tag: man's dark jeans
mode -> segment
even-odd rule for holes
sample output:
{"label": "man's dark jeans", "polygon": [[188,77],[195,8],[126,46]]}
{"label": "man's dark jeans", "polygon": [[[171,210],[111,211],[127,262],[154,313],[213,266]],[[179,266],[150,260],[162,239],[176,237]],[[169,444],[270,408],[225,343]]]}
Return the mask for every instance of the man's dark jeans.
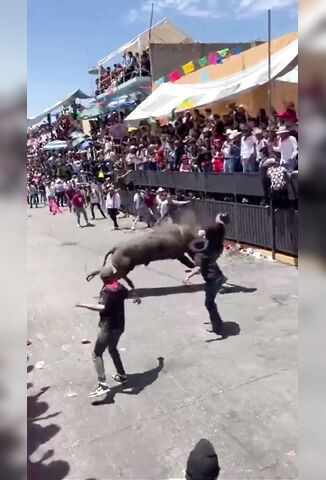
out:
{"label": "man's dark jeans", "polygon": [[90,204],[92,218],[94,221],[95,217],[95,207],[97,207],[101,214],[103,218],[107,218],[106,217],[100,204],[101,203],[91,203],[91,206]]}
{"label": "man's dark jeans", "polygon": [[111,219],[113,223],[115,228],[119,228],[117,221],[117,219],[118,209],[114,208],[110,208],[106,211],[108,211],[108,214]]}
{"label": "man's dark jeans", "polygon": [[215,302],[215,298],[222,285],[220,279],[216,280],[206,281],[205,286],[205,306],[208,311],[210,319],[212,326],[212,330],[217,333],[222,333],[223,322],[220,316]]}
{"label": "man's dark jeans", "polygon": [[104,383],[106,382],[106,377],[103,359],[103,354],[106,348],[107,348],[116,369],[116,372],[120,375],[125,375],[125,372],[117,346],[120,338],[124,330],[110,330],[105,324],[100,327],[100,331],[96,342],[93,354],[93,359],[95,367],[99,382]]}
{"label": "man's dark jeans", "polygon": [[65,196],[65,192],[57,192],[56,195],[57,202],[58,206],[64,207]]}

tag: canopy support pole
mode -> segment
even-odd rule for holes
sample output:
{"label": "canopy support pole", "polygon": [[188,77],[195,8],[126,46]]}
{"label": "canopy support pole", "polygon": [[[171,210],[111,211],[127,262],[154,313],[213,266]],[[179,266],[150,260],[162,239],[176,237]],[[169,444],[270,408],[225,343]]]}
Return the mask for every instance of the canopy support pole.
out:
{"label": "canopy support pole", "polygon": [[269,125],[268,129],[270,130],[271,128],[272,106],[272,89],[271,68],[271,9],[269,9],[268,12],[268,111]]}

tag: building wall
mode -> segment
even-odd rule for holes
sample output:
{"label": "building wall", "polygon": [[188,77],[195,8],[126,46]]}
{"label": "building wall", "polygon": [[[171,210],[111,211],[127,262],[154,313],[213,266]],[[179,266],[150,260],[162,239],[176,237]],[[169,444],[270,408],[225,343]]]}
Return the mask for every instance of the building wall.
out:
{"label": "building wall", "polygon": [[202,43],[180,44],[151,44],[152,76],[154,81],[163,76],[169,74],[172,70],[181,69],[182,65],[190,61],[196,61],[213,51],[217,51],[226,48],[234,48],[241,47],[243,51],[247,50],[252,47],[265,42],[251,42],[246,43]]}

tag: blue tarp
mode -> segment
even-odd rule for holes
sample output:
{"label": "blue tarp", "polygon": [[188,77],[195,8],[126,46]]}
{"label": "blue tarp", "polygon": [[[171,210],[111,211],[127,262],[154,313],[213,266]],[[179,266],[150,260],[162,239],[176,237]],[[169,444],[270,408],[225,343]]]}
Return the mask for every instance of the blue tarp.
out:
{"label": "blue tarp", "polygon": [[98,101],[99,100],[107,102],[115,98],[127,95],[128,96],[134,93],[143,93],[145,89],[151,86],[151,77],[136,77],[122,84],[117,87],[110,93],[106,92],[96,97]]}
{"label": "blue tarp", "polygon": [[56,140],[50,142],[43,147],[44,150],[62,150],[67,148],[68,146],[67,142],[66,141]]}

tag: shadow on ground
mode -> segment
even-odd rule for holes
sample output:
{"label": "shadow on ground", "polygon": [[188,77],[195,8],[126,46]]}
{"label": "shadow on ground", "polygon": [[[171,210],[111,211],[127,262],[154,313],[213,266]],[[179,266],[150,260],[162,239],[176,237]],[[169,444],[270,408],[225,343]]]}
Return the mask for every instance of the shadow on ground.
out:
{"label": "shadow on ground", "polygon": [[130,395],[137,395],[141,392],[147,387],[154,383],[157,379],[160,373],[164,366],[164,360],[161,356],[158,359],[158,366],[145,372],[132,374],[128,374],[128,379],[127,383],[110,388],[110,390],[106,396],[103,400],[99,400],[92,402],[92,406],[97,406],[107,404],[111,404],[115,403],[115,395],[118,393]]}
{"label": "shadow on ground", "polygon": [[[40,400],[41,396],[51,388],[48,386],[42,388],[39,392],[33,395],[28,395],[27,400],[27,453],[28,457],[27,464],[27,480],[62,480],[67,477],[70,470],[69,464],[65,461],[59,460],[53,460],[48,462],[54,455],[54,450],[46,448],[46,444],[60,431],[60,427],[54,423],[45,426],[41,426],[40,422],[57,417],[61,412],[48,413],[49,407],[48,403]],[[33,365],[29,365],[27,368],[29,374],[34,369]],[[28,390],[34,385],[28,382]]]}
{"label": "shadow on ground", "polygon": [[[238,323],[230,321],[225,321],[227,322],[223,322],[223,336],[218,336],[217,338],[213,338],[205,341],[207,342],[205,343],[209,343],[217,341],[225,340],[230,337],[239,335],[241,331],[241,329]],[[208,321],[207,324],[211,324]]]}
{"label": "shadow on ground", "polygon": [[[176,294],[193,293],[205,290],[205,284],[196,284],[192,285],[181,285],[169,287],[144,288],[136,289],[137,294],[140,298],[164,296]],[[222,286],[218,294],[244,293],[253,293],[258,290],[255,288],[250,288],[243,286],[229,283]]]}

